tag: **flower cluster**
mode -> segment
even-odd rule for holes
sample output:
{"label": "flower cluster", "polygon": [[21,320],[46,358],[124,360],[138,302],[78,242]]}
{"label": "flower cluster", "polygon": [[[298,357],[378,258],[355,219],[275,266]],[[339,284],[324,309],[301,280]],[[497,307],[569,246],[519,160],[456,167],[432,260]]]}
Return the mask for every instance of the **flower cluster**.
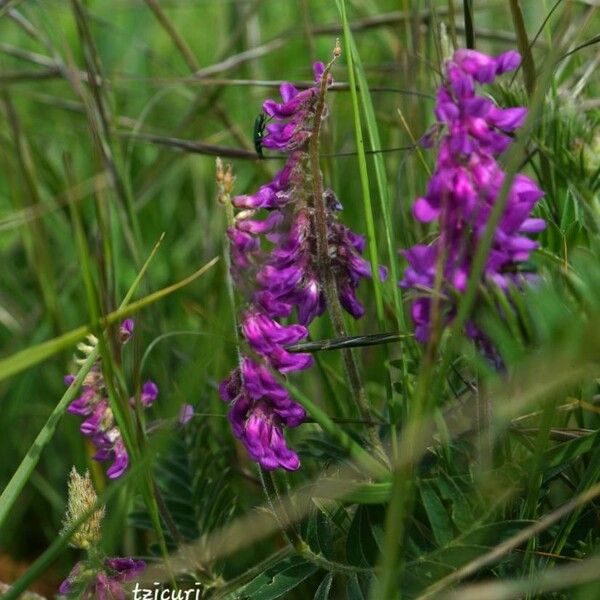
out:
{"label": "flower cluster", "polygon": [[[108,477],[112,479],[119,478],[126,470],[129,462],[128,455],[122,436],[110,407],[100,359],[98,359],[84,379],[80,395],[71,403],[67,409],[69,413],[85,417],[79,429],[83,435],[90,438],[97,451],[92,458],[101,462],[113,462],[107,470]],[[149,380],[143,384],[140,397],[141,405],[145,408],[151,406],[158,396],[158,389],[155,383]],[[121,325],[119,332],[119,339],[125,344],[133,334],[134,322],[130,319],[126,319]],[[79,349],[85,353],[91,352],[98,341],[91,335],[88,339],[90,345],[80,345]],[[70,386],[74,379],[74,375],[66,375],[65,384]],[[135,399],[131,398],[130,403],[135,407]]]}
{"label": "flower cluster", "polygon": [[[466,290],[475,251],[503,185],[505,174],[496,159],[512,143],[510,133],[523,125],[527,110],[521,107],[501,109],[491,99],[476,94],[476,84],[493,82],[497,75],[513,70],[520,64],[520,55],[512,50],[494,58],[472,50],[458,50],[446,64],[444,82],[438,91],[435,112],[439,124],[445,128],[445,134],[441,141],[435,171],[429,182],[426,195],[415,202],[413,212],[416,219],[424,223],[439,220],[439,237],[431,245],[416,245],[403,253],[409,263],[400,286],[417,290],[421,294],[412,304],[411,313],[416,326],[416,337],[424,343],[430,335],[432,301],[429,292],[433,289],[438,260],[443,262],[443,298],[439,306],[446,322],[453,318],[456,309],[455,298]],[[494,282],[502,289],[507,289],[510,283],[518,285],[521,279],[514,266],[527,260],[538,244],[523,234],[538,233],[546,226],[542,219],[530,218],[530,212],[543,194],[534,181],[519,173],[512,182],[502,216],[493,238],[492,246],[485,265],[485,280]],[[477,339],[480,334],[472,322],[467,327],[468,335]]]}
{"label": "flower cluster", "polygon": [[129,597],[122,584],[133,579],[144,570],[146,565],[143,560],[137,560],[127,557],[104,558],[101,568],[88,567],[82,562],[76,563],[68,576],[59,587],[59,594],[68,595],[77,590],[77,597],[84,600],[125,600]]}
{"label": "flower cluster", "polygon": [[[262,108],[269,119],[262,142],[264,147],[288,154],[287,162],[270,183],[261,187],[255,194],[233,197],[233,206],[239,210],[228,233],[231,242],[232,276],[239,288],[244,290],[249,301],[241,317],[241,332],[256,357],[242,357],[240,364],[220,386],[221,399],[232,404],[229,415],[234,434],[245,444],[251,458],[267,469],[284,468],[292,471],[300,466],[298,455],[287,447],[282,427],[295,427],[304,421],[305,413],[272,374],[271,369],[283,375],[311,367],[313,360],[309,354],[287,352],[285,346],[307,338],[309,324],[326,310],[326,302],[322,274],[318,259],[308,147],[315,126],[321,83],[326,68],[320,62],[314,66],[315,85],[301,91],[289,83],[281,85],[282,103],[267,99]],[[323,200],[327,209],[328,256],[342,306],[357,319],[365,311],[355,295],[361,278],[370,277],[370,266],[361,256],[366,242],[337,220],[337,214],[342,207],[331,189],[323,191]],[[281,323],[294,315],[297,322],[293,324]]]}

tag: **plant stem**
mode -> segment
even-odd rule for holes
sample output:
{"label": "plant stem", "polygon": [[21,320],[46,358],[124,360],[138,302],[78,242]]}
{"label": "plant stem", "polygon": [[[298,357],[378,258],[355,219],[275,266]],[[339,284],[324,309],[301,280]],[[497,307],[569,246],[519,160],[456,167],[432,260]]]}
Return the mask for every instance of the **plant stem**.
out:
{"label": "plant stem", "polygon": [[[325,104],[328,76],[333,65],[340,52],[339,45],[336,45],[333,58],[327,65],[322,75],[320,90],[315,111],[313,130],[309,142],[309,151],[310,165],[313,187],[314,228],[316,237],[317,255],[319,270],[324,286],[324,290],[329,314],[336,334],[340,337],[347,337],[347,332],[338,295],[337,286],[329,255],[328,238],[327,210],[323,196],[323,185],[319,162],[320,152],[320,138],[321,122]],[[362,419],[369,422],[372,420],[367,398],[355,358],[351,349],[347,348],[342,350],[343,359],[350,385]],[[372,446],[385,456],[382,446],[375,427],[371,426],[369,430],[369,436]]]}
{"label": "plant stem", "polygon": [[474,24],[473,21],[473,11],[472,0],[463,0],[464,14],[465,34],[466,40],[466,44],[467,48],[474,49],[475,47]]}

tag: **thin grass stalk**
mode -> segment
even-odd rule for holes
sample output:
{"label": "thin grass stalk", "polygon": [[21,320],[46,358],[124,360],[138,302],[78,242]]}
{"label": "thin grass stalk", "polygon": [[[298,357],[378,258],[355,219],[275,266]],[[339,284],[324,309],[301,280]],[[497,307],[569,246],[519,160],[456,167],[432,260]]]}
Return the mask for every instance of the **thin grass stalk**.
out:
{"label": "thin grass stalk", "polygon": [[84,54],[93,103],[89,101],[80,81],[69,72],[69,79],[76,92],[83,100],[93,138],[99,154],[107,171],[111,176],[113,188],[127,215],[131,232],[127,237],[132,255],[136,263],[140,260],[137,245],[141,243],[141,230],[133,202],[133,197],[130,184],[123,169],[123,161],[119,144],[114,142],[112,119],[108,103],[104,96],[106,86],[100,86],[99,82],[103,81],[101,64],[95,43],[89,27],[86,13],[79,0],[70,0],[80,41]]}
{"label": "thin grass stalk", "polygon": [[[600,479],[600,446],[597,446],[583,475],[577,487],[578,491],[586,490],[586,488],[591,489],[592,484]],[[556,535],[554,541],[552,548],[552,552],[556,554],[560,554],[567,542],[569,536],[576,524],[582,509],[579,508],[572,513]]]}
{"label": "thin grass stalk", "polygon": [[[52,259],[53,253],[49,250],[50,244],[47,231],[43,222],[36,220],[26,227],[23,232],[25,251],[32,270],[36,274],[37,282],[54,329],[57,333],[62,330],[62,318],[53,277],[55,270]],[[0,87],[0,91],[15,145],[19,168],[22,174],[26,189],[25,200],[24,204],[31,209],[42,208],[42,203],[34,163],[30,148],[22,129],[20,121],[12,103],[10,95],[5,88]]]}
{"label": "thin grass stalk", "polygon": [[534,594],[538,598],[545,592],[555,592],[566,589],[568,595],[562,595],[569,598],[576,588],[579,592],[578,598],[586,599],[591,596],[583,594],[595,593],[596,588],[582,588],[585,584],[597,582],[600,569],[600,557],[596,556],[568,566],[564,566],[538,573],[534,577],[493,580],[484,581],[477,583],[464,585],[445,595],[446,600],[480,600],[484,598],[488,600],[510,600],[523,597],[527,594]]}
{"label": "thin grass stalk", "polygon": [[[344,34],[344,43],[348,70],[348,74],[352,104],[355,136],[364,212],[365,219],[375,301],[376,313],[380,323],[384,322],[384,311],[381,284],[379,277],[379,268],[380,264],[377,247],[377,239],[375,228],[372,205],[369,187],[369,179],[363,139],[355,71],[353,50],[351,42],[351,34],[346,13],[345,0],[336,0],[341,17]],[[315,137],[318,145],[318,131]]]}
{"label": "thin grass stalk", "polygon": [[[1,525],[35,467],[44,448],[51,439],[58,423],[66,408],[75,397],[78,388],[91,368],[98,355],[98,350],[96,347],[80,369],[73,384],[66,391],[53,411],[24,458],[0,496],[0,525]],[[131,298],[137,288],[160,244],[161,238],[154,248],[151,254],[141,269],[122,303],[119,311],[102,320],[104,326],[118,321],[132,309],[139,308],[148,301],[149,297],[144,298],[141,302],[129,304]],[[155,301],[187,284],[215,264],[216,260],[213,260],[190,278],[154,294],[155,298],[150,301]],[[73,338],[72,334],[67,339],[68,343],[60,347],[71,346],[84,337],[90,330],[86,327],[76,330],[77,336]],[[66,336],[62,336],[62,341]]]}
{"label": "thin grass stalk", "polygon": [[[523,76],[528,97],[531,99],[535,91],[537,75],[532,50],[532,46],[529,42],[524,20],[520,5],[519,0],[510,0],[510,9],[517,39],[517,45],[522,57],[522,62]],[[540,153],[540,165],[543,186],[548,192],[554,188],[553,183],[552,169],[548,158],[544,153]],[[552,207],[556,216],[559,210],[558,206]],[[554,82],[551,83],[555,94],[556,92]],[[553,193],[548,195],[551,197],[557,196]],[[544,122],[542,122],[542,129],[544,129]]]}
{"label": "thin grass stalk", "polygon": [[600,495],[600,483],[597,484],[572,499],[526,528],[497,545],[488,552],[480,556],[434,583],[422,594],[418,596],[416,600],[425,600],[438,595],[440,591],[457,582],[476,573],[483,568],[496,562],[502,557],[535,536],[544,531],[574,511],[595,499]]}
{"label": "thin grass stalk", "polygon": [[[396,283],[399,279],[397,269],[397,262],[396,239],[390,207],[390,202],[383,156],[377,153],[373,156],[380,209],[383,218],[389,265],[396,324],[400,332],[408,331],[400,289]],[[363,66],[352,32],[348,29],[349,42],[353,56],[360,87],[360,98],[372,149],[382,148],[374,108]],[[405,396],[409,391],[408,375],[407,354],[413,354],[410,340],[405,344],[401,345],[401,381]],[[399,408],[395,400],[392,386],[391,375],[388,369],[386,389],[389,409],[396,415],[391,421],[395,423],[399,415]],[[396,443],[397,437],[396,424],[391,426],[392,452],[395,457],[397,452]],[[401,238],[404,246],[408,246],[408,241],[403,231]],[[384,353],[386,361],[391,357],[387,348]],[[383,319],[379,318],[379,327],[384,328]],[[359,154],[364,150],[364,146],[359,146]]]}
{"label": "thin grass stalk", "polygon": [[[544,453],[548,446],[553,421],[556,414],[557,398],[554,398],[544,406],[542,412],[542,416],[535,442],[535,446],[530,469],[528,469],[529,477],[529,481],[527,493],[522,513],[522,518],[526,519],[535,520],[539,499],[540,492],[542,488],[543,480],[543,467]],[[526,552],[524,559],[524,572],[528,570],[532,575],[534,568],[534,561],[535,539],[533,538],[528,541]]]}
{"label": "thin grass stalk", "polygon": [[414,449],[423,446],[422,436],[427,433],[422,425],[424,419],[429,419],[434,402],[429,390],[430,383],[433,378],[435,359],[438,350],[442,328],[440,309],[441,292],[444,276],[445,252],[441,251],[437,259],[432,306],[431,334],[419,369],[416,388],[410,403],[411,409],[408,414],[408,419],[400,446],[402,451],[398,453],[403,457],[407,455],[412,458],[400,465],[397,457],[394,463],[391,497],[386,512],[384,546],[380,557],[381,567],[380,579],[375,580],[371,590],[371,598],[394,599],[397,590],[401,587],[404,574],[407,530],[409,517],[414,507],[416,492],[416,476],[415,471],[418,455],[413,455]]}
{"label": "thin grass stalk", "polygon": [[201,66],[187,43],[179,33],[171,21],[156,0],[143,0],[153,13],[161,25],[165,30],[174,43],[190,69],[194,72],[200,70]]}
{"label": "thin grass stalk", "polygon": [[522,58],[522,66],[526,89],[529,96],[533,95],[536,83],[536,77],[535,64],[524,21],[520,5],[519,0],[510,0],[510,9],[517,39],[517,46]]}
{"label": "thin grass stalk", "polygon": [[289,390],[294,398],[305,408],[308,413],[321,427],[326,433],[336,439],[340,446],[349,453],[350,457],[356,461],[361,467],[372,476],[379,480],[384,480],[389,479],[390,472],[367,451],[363,448],[328,416],[327,413],[292,384],[278,376],[279,381]]}
{"label": "thin grass stalk", "polygon": [[458,48],[458,43],[456,29],[456,12],[454,4],[454,0],[447,0],[448,8],[448,15],[447,19],[449,23],[450,37],[451,44],[453,48]]}
{"label": "thin grass stalk", "polygon": [[[144,0],[174,44],[185,61],[193,76],[201,80],[202,67],[193,52],[185,40],[179,33],[173,23],[162,9],[156,0]],[[215,113],[228,129],[231,134],[238,142],[242,146],[249,150],[253,150],[253,145],[244,135],[237,125],[231,118],[228,112],[221,105],[216,98],[214,102],[208,105]],[[260,162],[260,168],[270,174],[264,164]]]}
{"label": "thin grass stalk", "polygon": [[473,0],[463,0],[464,25],[465,31],[466,47],[470,49],[475,49],[475,37],[473,17]]}
{"label": "thin grass stalk", "polygon": [[293,519],[288,512],[287,507],[282,501],[272,473],[259,466],[259,475],[265,497],[275,520],[276,520],[283,535],[288,544],[299,554],[302,554],[307,546],[300,536],[295,526],[296,519]]}
{"label": "thin grass stalk", "polygon": [[101,309],[104,314],[109,313],[116,308],[117,298],[117,285],[115,263],[116,254],[113,247],[112,235],[110,230],[111,222],[111,207],[107,202],[105,197],[103,188],[99,183],[95,181],[93,190],[96,218],[101,238],[102,251],[99,268],[101,275],[101,288],[102,292],[101,303]]}
{"label": "thin grass stalk", "polygon": [[[133,457],[138,458],[139,449],[135,441],[132,421],[128,407],[128,398],[122,385],[118,392],[115,383],[115,377],[120,377],[123,382],[123,376],[115,362],[101,328],[99,327],[93,331],[98,340],[99,356],[102,362],[102,367],[106,374],[105,378],[110,406],[123,436],[126,447]],[[75,240],[81,264],[81,270],[87,299],[90,322],[98,324],[100,320],[100,313],[96,287],[94,283],[91,261],[79,212],[75,203],[71,201],[69,195],[67,195],[73,226],[75,230]],[[74,188],[74,179],[70,155],[65,154],[63,159],[66,176],[67,190]]]}

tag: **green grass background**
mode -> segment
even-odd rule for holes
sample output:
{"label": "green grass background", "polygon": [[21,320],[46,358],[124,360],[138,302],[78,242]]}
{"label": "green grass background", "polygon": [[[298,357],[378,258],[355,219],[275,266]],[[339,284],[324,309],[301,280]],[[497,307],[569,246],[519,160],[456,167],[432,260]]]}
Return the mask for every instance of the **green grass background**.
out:
{"label": "green grass background", "polygon": [[[159,4],[176,33],[180,49],[145,2],[134,0],[97,0],[81,3],[83,21],[94,43],[78,30],[72,3],[61,0],[23,0],[0,4],[0,357],[6,358],[89,322],[91,316],[115,310],[162,232],[166,235],[141,284],[140,297],[181,280],[224,251],[225,214],[216,200],[214,157],[180,151],[133,136],[144,133],[252,150],[252,126],[264,99],[278,96],[277,86],[258,82],[311,80],[311,62],[328,59],[341,26],[335,3],[312,0],[171,0]],[[550,354],[530,371],[537,375],[527,386],[543,380],[559,348],[568,348],[568,361],[595,363],[596,334],[589,331],[597,319],[596,277],[599,155],[597,49],[591,45],[572,54],[557,65],[530,144],[539,150],[523,168],[539,180],[547,194],[537,212],[550,221],[537,262],[552,291],[527,299],[538,349],[549,348]],[[261,487],[243,481],[251,465],[235,447],[215,388],[235,362],[233,320],[225,283],[225,267],[223,261],[188,286],[143,309],[136,317],[136,335],[121,365],[132,394],[136,379],[154,378],[161,392],[152,416],[173,418],[183,403],[192,403],[199,414],[194,423],[205,431],[194,452],[223,461],[230,469],[225,484],[238,495],[238,513],[262,501]],[[424,134],[433,121],[433,95],[440,79],[439,24],[444,22],[463,46],[464,26],[461,2],[356,0],[347,3],[348,16],[371,93],[382,149],[405,147]],[[106,486],[101,469],[92,464],[76,418],[65,415],[0,530],[1,556],[29,564],[56,538],[65,506],[66,479],[71,466],[92,468],[99,490]],[[64,390],[62,375],[71,370],[74,348],[66,347],[46,360],[0,381],[0,489],[9,481]],[[352,102],[349,91],[332,91],[328,98],[330,114],[324,135],[322,165],[326,183],[335,190],[344,207],[343,221],[362,234],[367,232],[355,156],[330,157],[356,148]],[[391,221],[398,250],[430,237],[410,216],[412,201],[424,192],[434,153],[399,150],[382,155]],[[331,414],[349,404],[338,353],[323,353],[318,368],[293,378],[294,384]],[[518,46],[508,1],[475,1],[476,47],[493,54]],[[108,554],[145,552],[150,535],[123,524],[136,494],[126,487],[111,502],[103,541]],[[387,375],[383,359],[398,359],[406,347],[361,349],[360,363],[373,406],[384,411]],[[537,518],[573,495],[590,461],[587,454],[578,458],[569,482],[536,490],[527,510],[511,507],[524,518]],[[377,320],[372,283],[363,283],[359,293],[367,308],[366,318],[349,326],[355,335],[396,329],[392,280],[383,283],[384,314]],[[592,2],[572,2],[567,51],[600,34],[600,20]],[[282,162],[233,159],[237,193],[249,193],[266,182]],[[530,349],[489,313],[489,325],[513,365],[531,360]],[[552,49],[563,15],[561,6],[551,17],[532,48],[538,70]],[[380,263],[389,264],[373,158],[367,158]],[[522,0],[524,19],[530,41],[542,26],[553,5],[547,0]],[[587,257],[579,271],[581,304],[572,309],[561,273],[579,251]],[[552,426],[596,430],[599,410],[578,409],[570,422],[552,412]],[[492,92],[503,104],[523,103],[526,97],[520,72],[511,86],[509,74]],[[582,399],[595,407],[596,384],[593,374],[558,394],[555,400]],[[570,540],[571,550],[581,541],[584,555],[591,553],[598,537],[597,514],[584,539],[584,522]],[[76,559],[75,551],[62,553],[46,577],[53,586]],[[85,58],[96,67],[103,114],[99,113]],[[545,452],[555,442],[531,436],[530,456]],[[251,564],[251,555],[236,555],[226,569],[231,574]],[[310,328],[315,340],[333,335],[325,318]],[[334,68],[335,81],[348,82],[346,53]],[[86,250],[78,247],[73,213],[81,218]],[[154,340],[176,331],[155,345],[139,373],[141,355]],[[208,69],[217,66],[205,79],[190,76],[191,67]],[[460,471],[449,449],[443,469]],[[319,461],[306,455],[307,472],[317,473]],[[256,59],[242,60],[249,48],[263,48]],[[397,396],[400,412],[407,411],[408,396]],[[176,431],[164,440],[165,453],[179,435]],[[299,443],[312,425],[289,437]],[[64,154],[70,155],[72,174],[65,173]],[[418,372],[414,361],[409,363],[409,379]],[[447,17],[450,8],[455,12],[454,26]],[[511,459],[510,439],[503,460]],[[264,541],[261,551],[278,545]],[[293,474],[293,486],[305,476]],[[585,332],[591,339],[580,349]],[[451,398],[443,393],[439,407]]]}

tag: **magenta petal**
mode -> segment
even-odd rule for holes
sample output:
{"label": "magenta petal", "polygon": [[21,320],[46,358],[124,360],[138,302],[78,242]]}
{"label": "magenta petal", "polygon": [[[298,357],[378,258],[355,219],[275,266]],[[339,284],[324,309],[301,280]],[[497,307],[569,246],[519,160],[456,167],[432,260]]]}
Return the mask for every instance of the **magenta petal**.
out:
{"label": "magenta petal", "polygon": [[520,65],[521,61],[521,56],[519,52],[511,50],[499,55],[496,59],[497,67],[497,73],[499,74],[516,69]]}
{"label": "magenta petal", "polygon": [[421,197],[414,203],[413,208],[413,214],[416,219],[424,223],[430,222],[434,220],[439,216],[440,212],[440,208],[432,205],[427,198]]}

